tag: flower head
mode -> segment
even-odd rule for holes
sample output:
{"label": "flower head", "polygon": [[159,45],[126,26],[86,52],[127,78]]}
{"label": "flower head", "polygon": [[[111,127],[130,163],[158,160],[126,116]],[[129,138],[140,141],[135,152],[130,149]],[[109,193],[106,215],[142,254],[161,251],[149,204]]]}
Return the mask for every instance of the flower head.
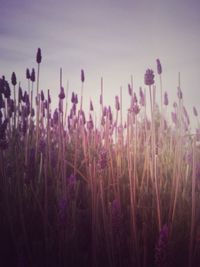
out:
{"label": "flower head", "polygon": [[35,82],[35,72],[34,68],[32,68],[31,77],[32,78],[30,78],[32,82]]}
{"label": "flower head", "polygon": [[115,96],[115,107],[118,112],[120,109],[119,97],[117,96]]}
{"label": "flower head", "polygon": [[41,62],[42,58],[41,54],[41,50],[42,49],[38,48],[36,57],[36,61],[39,65]]}
{"label": "flower head", "polygon": [[150,85],[149,86],[154,84],[154,76],[155,78],[153,70],[149,69],[147,69],[144,77],[144,81],[146,85]]}
{"label": "flower head", "polygon": [[82,84],[85,80],[84,70],[82,68],[81,73],[81,78]]}
{"label": "flower head", "polygon": [[128,91],[130,96],[132,96],[132,88],[130,84],[128,84]]}
{"label": "flower head", "polygon": [[41,90],[41,100],[43,103],[44,99],[45,99],[43,90]]}
{"label": "flower head", "polygon": [[31,77],[29,69],[27,67],[26,72],[26,79],[28,79],[28,81]]}
{"label": "flower head", "polygon": [[164,94],[164,105],[166,105],[166,107],[169,103],[168,99],[168,95],[166,91]]}
{"label": "flower head", "polygon": [[162,73],[162,67],[159,59],[156,60],[157,64],[157,71],[159,75]]}
{"label": "flower head", "polygon": [[61,86],[59,97],[60,99],[64,99],[65,97],[65,95],[64,88]]}
{"label": "flower head", "polygon": [[177,95],[179,99],[182,99],[183,97],[183,95],[180,87],[178,87],[177,90]]}
{"label": "flower head", "polygon": [[90,99],[90,111],[93,111],[94,109],[92,101]]}
{"label": "flower head", "polygon": [[16,86],[17,82],[16,76],[15,72],[13,72],[11,77],[11,81],[13,86]]}

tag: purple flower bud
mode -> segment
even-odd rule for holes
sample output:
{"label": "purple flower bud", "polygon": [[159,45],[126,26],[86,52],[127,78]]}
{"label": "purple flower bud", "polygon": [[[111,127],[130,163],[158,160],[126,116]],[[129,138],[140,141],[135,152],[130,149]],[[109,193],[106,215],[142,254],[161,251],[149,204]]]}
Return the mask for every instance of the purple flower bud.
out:
{"label": "purple flower bud", "polygon": [[53,120],[54,124],[58,124],[59,116],[57,108],[54,112],[53,116]]}
{"label": "purple flower bud", "polygon": [[130,84],[128,84],[128,92],[131,97],[132,95],[132,88]]}
{"label": "purple flower bud", "polygon": [[162,67],[159,59],[156,60],[157,64],[157,71],[159,75],[162,73]]}
{"label": "purple flower bud", "polygon": [[76,93],[75,98],[75,104],[78,104],[78,95]]}
{"label": "purple flower bud", "polygon": [[76,93],[72,92],[71,101],[73,103],[75,103],[75,94]]}
{"label": "purple flower bud", "polygon": [[175,108],[177,108],[177,103],[175,101],[173,104],[174,109]]}
{"label": "purple flower bud", "polygon": [[44,99],[44,93],[42,89],[41,91],[41,100],[43,103]]}
{"label": "purple flower bud", "polygon": [[146,85],[153,85],[154,83],[154,75],[153,70],[149,69],[147,69],[144,77],[144,81]]}
{"label": "purple flower bud", "polygon": [[41,54],[41,50],[42,49],[38,48],[36,57],[36,61],[39,65],[41,62],[42,58]]}
{"label": "purple flower bud", "polygon": [[28,79],[28,81],[31,77],[29,69],[27,67],[26,72],[26,79]]}
{"label": "purple flower bud", "polygon": [[178,91],[177,94],[178,98],[181,99],[183,98],[183,95],[180,87],[178,87],[177,90]]}
{"label": "purple flower bud", "polygon": [[34,68],[32,68],[31,77],[32,78],[30,78],[32,82],[35,82],[35,72]]}
{"label": "purple flower bud", "polygon": [[168,121],[164,120],[164,130],[167,130],[167,122]]}
{"label": "purple flower bud", "polygon": [[59,97],[60,99],[64,99],[65,98],[65,94],[64,89],[65,88],[61,87]]}
{"label": "purple flower bud", "polygon": [[13,86],[16,86],[17,82],[16,76],[15,72],[13,72],[11,77],[11,81]]}
{"label": "purple flower bud", "polygon": [[90,111],[93,111],[94,110],[92,101],[90,99]]}
{"label": "purple flower bud", "polygon": [[119,97],[117,96],[115,96],[115,107],[118,112],[120,109]]}
{"label": "purple flower bud", "polygon": [[169,104],[168,99],[168,95],[166,91],[164,94],[164,105],[168,106],[167,105]]}
{"label": "purple flower bud", "polygon": [[50,105],[51,101],[50,90],[48,88],[48,102]]}
{"label": "purple flower bud", "polygon": [[82,84],[85,80],[84,70],[82,68],[81,73],[81,78]]}
{"label": "purple flower bud", "polygon": [[18,92],[18,100],[20,104],[21,102],[22,100],[23,102],[23,96],[22,89],[23,88],[19,87]]}
{"label": "purple flower bud", "polygon": [[193,112],[194,116],[196,116],[197,118],[198,114],[196,107],[193,107]]}

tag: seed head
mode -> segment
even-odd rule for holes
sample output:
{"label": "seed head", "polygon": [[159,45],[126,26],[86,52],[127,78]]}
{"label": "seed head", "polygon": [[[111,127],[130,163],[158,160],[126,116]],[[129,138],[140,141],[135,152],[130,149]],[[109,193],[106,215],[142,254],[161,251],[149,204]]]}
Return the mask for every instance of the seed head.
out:
{"label": "seed head", "polygon": [[92,101],[90,99],[90,111],[93,111],[94,109]]}
{"label": "seed head", "polygon": [[168,99],[168,95],[166,91],[164,94],[164,105],[166,105],[166,107],[169,103]]}
{"label": "seed head", "polygon": [[182,99],[183,97],[183,95],[180,87],[178,87],[177,90],[177,95],[179,99]]}
{"label": "seed head", "polygon": [[42,49],[38,48],[36,57],[36,61],[39,65],[41,62],[42,58],[41,54],[41,50]]}
{"label": "seed head", "polygon": [[156,60],[157,64],[157,71],[159,75],[162,73],[162,67],[159,59]]}
{"label": "seed head", "polygon": [[132,88],[130,84],[128,84],[128,92],[131,97],[132,95]]}
{"label": "seed head", "polygon": [[29,69],[27,67],[26,72],[26,79],[28,79],[28,81],[31,77]]}
{"label": "seed head", "polygon": [[81,80],[83,84],[85,80],[84,70],[82,68],[81,73]]}
{"label": "seed head", "polygon": [[41,91],[41,100],[43,103],[44,99],[44,93],[42,89]]}
{"label": "seed head", "polygon": [[35,82],[35,72],[34,68],[32,68],[31,77],[32,78],[30,78],[32,82]]}
{"label": "seed head", "polygon": [[13,86],[16,86],[17,82],[16,76],[15,72],[13,72],[11,77],[11,81]]}
{"label": "seed head", "polygon": [[115,107],[118,112],[120,109],[119,97],[117,96],[115,96]]}

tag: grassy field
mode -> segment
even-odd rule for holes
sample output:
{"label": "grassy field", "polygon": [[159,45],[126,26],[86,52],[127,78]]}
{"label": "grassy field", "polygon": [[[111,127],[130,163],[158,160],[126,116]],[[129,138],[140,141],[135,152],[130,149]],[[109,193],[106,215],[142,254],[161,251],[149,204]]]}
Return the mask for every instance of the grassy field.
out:
{"label": "grassy field", "polygon": [[[91,101],[88,110],[83,110],[83,98],[85,77],[83,69],[80,78],[81,94],[68,96],[60,81],[59,106],[53,111],[50,90],[46,96],[40,89],[40,67],[42,59],[41,50],[38,49],[36,59],[37,66],[36,74],[34,69],[26,71],[27,85],[26,90],[22,90],[14,72],[8,81],[3,75],[0,82],[0,266],[70,266],[109,266],[160,267],[181,266],[196,267],[200,266],[200,128],[197,110],[193,109],[197,127],[195,135],[190,133],[190,119],[183,103],[183,96],[179,82],[174,104],[169,106],[167,92],[162,91],[162,68],[159,59],[155,63],[156,73],[148,69],[144,76],[144,89],[140,87],[138,95],[133,90],[133,83],[128,85],[127,93],[130,97],[130,106],[126,114],[122,114],[122,91],[115,99],[114,109],[104,105],[103,82],[102,83],[99,102],[101,113],[97,119],[98,108]],[[158,75],[160,83],[154,84],[154,75]],[[155,92],[160,95],[160,101],[156,103]],[[172,116],[169,121],[167,114]],[[150,107],[146,105],[148,99]]]}

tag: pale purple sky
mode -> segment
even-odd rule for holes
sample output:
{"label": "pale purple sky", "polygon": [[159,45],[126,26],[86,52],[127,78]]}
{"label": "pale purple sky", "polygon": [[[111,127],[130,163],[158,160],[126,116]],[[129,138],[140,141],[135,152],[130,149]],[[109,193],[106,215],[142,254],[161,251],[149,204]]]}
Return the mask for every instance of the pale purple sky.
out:
{"label": "pale purple sky", "polygon": [[22,86],[26,88],[25,73],[26,68],[36,67],[35,56],[37,48],[41,46],[43,59],[41,70],[41,88],[45,90],[50,88],[57,98],[59,87],[59,68],[63,67],[63,82],[65,86],[69,79],[70,91],[80,92],[80,70],[84,68],[86,77],[85,88],[85,98],[99,99],[100,77],[104,77],[106,103],[114,102],[114,96],[119,93],[120,85],[124,91],[124,101],[127,102],[127,85],[130,80],[130,75],[133,74],[135,91],[138,92],[138,86],[144,86],[144,72],[149,67],[156,70],[156,58],[160,59],[163,66],[163,88],[168,91],[170,101],[176,97],[178,72],[181,71],[181,83],[186,105],[190,112],[194,104],[200,113],[200,90],[199,86],[200,70],[200,0],[170,0],[166,1],[150,0],[108,0],[94,1],[40,0],[0,0],[0,75],[6,74],[6,79],[10,79],[11,73],[15,70],[18,80],[22,81]]}

